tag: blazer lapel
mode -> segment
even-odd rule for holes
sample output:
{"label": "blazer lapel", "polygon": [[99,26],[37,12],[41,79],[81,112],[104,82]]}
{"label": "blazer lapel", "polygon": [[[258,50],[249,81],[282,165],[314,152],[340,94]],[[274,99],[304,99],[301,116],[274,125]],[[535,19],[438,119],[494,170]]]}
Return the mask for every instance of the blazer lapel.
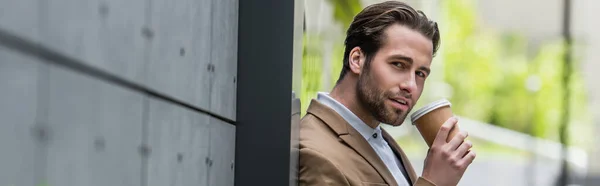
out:
{"label": "blazer lapel", "polygon": [[409,176],[406,178],[409,179],[409,182],[412,183],[417,180],[417,176],[408,158],[391,135],[384,130],[382,128],[382,133],[384,137],[384,138],[390,146],[391,148],[397,156],[401,161],[402,167],[399,168],[404,169],[405,176]]}
{"label": "blazer lapel", "polygon": [[344,119],[334,110],[322,104],[315,100],[312,100],[307,111],[309,113],[319,118],[335,132],[336,132],[340,139],[341,139],[349,146],[353,149],[365,159],[370,165],[376,169],[378,173],[382,176],[386,183],[390,185],[397,185],[396,180],[381,159],[370,145],[358,131],[357,131]]}

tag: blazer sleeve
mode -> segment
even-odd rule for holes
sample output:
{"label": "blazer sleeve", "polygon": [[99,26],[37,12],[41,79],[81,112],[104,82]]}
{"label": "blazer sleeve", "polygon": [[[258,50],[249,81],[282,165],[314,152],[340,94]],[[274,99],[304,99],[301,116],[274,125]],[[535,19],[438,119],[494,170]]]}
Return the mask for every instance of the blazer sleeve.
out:
{"label": "blazer sleeve", "polygon": [[335,165],[321,154],[319,152],[306,148],[302,148],[304,149],[300,149],[299,156],[299,186],[341,186],[349,186],[350,184],[348,180],[336,165]]}
{"label": "blazer sleeve", "polygon": [[428,180],[422,177],[419,177],[413,186],[436,186],[435,184]]}

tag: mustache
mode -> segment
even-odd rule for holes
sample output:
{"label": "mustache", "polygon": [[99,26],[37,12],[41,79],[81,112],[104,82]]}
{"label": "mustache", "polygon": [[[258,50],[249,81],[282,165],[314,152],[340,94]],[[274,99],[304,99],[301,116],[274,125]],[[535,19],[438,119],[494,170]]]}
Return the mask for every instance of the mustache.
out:
{"label": "mustache", "polygon": [[393,97],[391,98],[398,97],[403,97],[407,99],[411,99],[412,95],[412,94],[405,91],[402,91],[397,93],[386,91],[385,94],[386,97]]}

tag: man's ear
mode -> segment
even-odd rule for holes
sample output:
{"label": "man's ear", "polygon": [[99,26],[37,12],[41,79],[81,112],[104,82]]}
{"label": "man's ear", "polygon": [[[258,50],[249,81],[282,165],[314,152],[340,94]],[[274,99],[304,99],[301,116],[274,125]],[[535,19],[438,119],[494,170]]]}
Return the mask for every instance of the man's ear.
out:
{"label": "man's ear", "polygon": [[349,66],[352,73],[357,74],[357,75],[361,73],[365,62],[365,55],[363,51],[362,51],[360,47],[355,47],[350,51],[349,56]]}

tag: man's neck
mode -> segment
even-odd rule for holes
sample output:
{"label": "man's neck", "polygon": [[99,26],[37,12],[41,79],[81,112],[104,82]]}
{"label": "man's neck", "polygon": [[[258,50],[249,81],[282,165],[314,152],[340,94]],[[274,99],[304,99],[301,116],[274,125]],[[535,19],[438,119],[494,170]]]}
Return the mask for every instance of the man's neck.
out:
{"label": "man's neck", "polygon": [[358,96],[356,93],[356,85],[348,85],[348,82],[342,81],[334,87],[330,94],[331,97],[342,104],[371,128],[376,128],[380,123],[360,104],[358,100]]}

